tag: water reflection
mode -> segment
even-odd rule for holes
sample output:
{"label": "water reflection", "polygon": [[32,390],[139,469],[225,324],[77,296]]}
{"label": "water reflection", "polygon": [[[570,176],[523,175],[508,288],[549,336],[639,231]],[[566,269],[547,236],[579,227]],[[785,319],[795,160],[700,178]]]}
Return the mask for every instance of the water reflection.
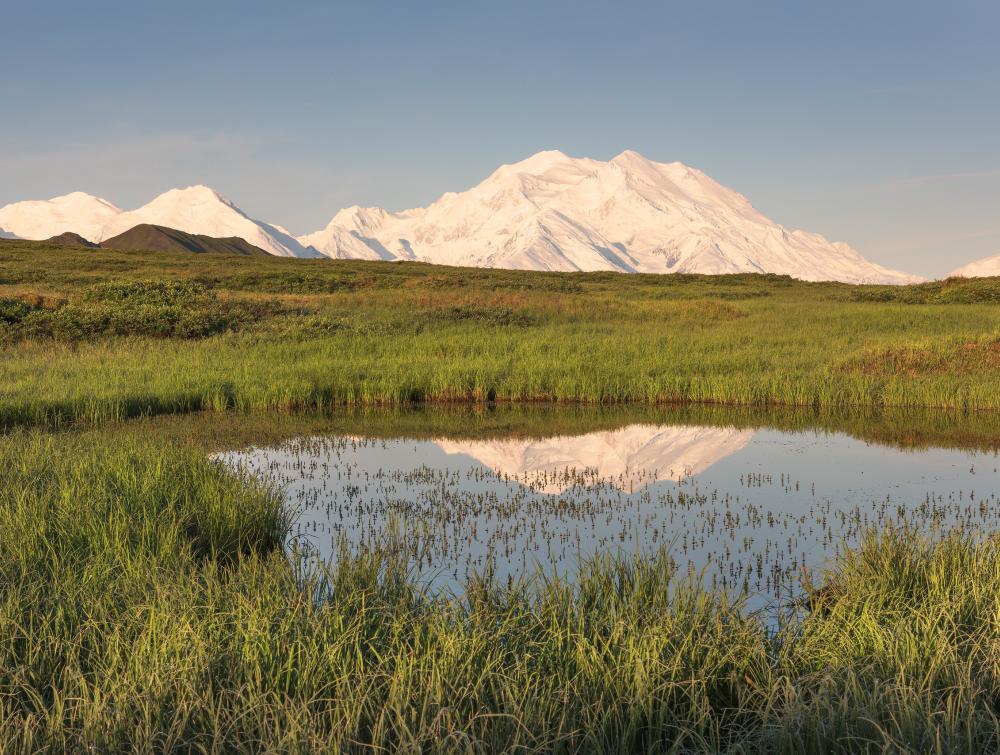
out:
{"label": "water reflection", "polygon": [[503,439],[487,441],[450,441],[446,439],[434,441],[445,453],[466,455],[506,476],[521,479],[546,493],[558,493],[573,483],[578,473],[607,482],[622,489],[639,487],[662,480],[678,480],[703,472],[719,460],[745,447],[753,437],[754,431],[712,427],[631,425],[614,431],[598,432],[577,436],[560,436],[544,439]]}
{"label": "water reflection", "polygon": [[708,585],[774,597],[786,597],[804,568],[819,566],[868,527],[901,524],[927,528],[959,525],[989,532],[998,525],[1000,481],[996,454],[952,449],[903,450],[872,444],[838,433],[682,425],[633,424],[617,429],[570,436],[476,440],[367,439],[355,436],[311,437],[220,455],[224,461],[270,477],[283,485],[291,505],[300,511],[293,537],[320,558],[332,558],[341,539],[355,547],[380,542],[390,530],[409,554],[415,568],[436,586],[459,590],[471,573],[491,566],[501,579],[514,579],[539,567],[572,575],[580,557],[600,552],[643,553],[666,544],[681,570],[703,571]]}

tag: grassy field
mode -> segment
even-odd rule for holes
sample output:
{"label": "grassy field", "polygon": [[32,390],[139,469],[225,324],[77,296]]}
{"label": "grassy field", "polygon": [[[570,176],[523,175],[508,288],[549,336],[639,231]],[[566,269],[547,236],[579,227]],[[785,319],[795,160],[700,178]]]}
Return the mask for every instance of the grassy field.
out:
{"label": "grassy field", "polygon": [[139,439],[15,431],[0,442],[0,751],[142,751],[647,752],[651,751],[814,752],[986,752],[1000,747],[998,634],[1000,563],[997,540],[977,543],[957,533],[933,543],[906,532],[874,533],[860,550],[848,553],[774,632],[732,600],[673,574],[665,554],[638,561],[595,560],[574,585],[546,579],[503,587],[484,577],[460,599],[427,594],[405,573],[391,547],[342,559],[332,572],[297,573],[279,549],[285,522],[276,492],[224,470],[191,449]]}
{"label": "grassy field", "polygon": [[952,281],[902,289],[805,283],[769,276],[638,276],[453,269],[423,265],[136,253],[49,247],[43,244],[5,242],[0,247],[0,420],[6,424],[54,424],[70,419],[113,420],[130,416],[206,410],[316,410],[338,405],[422,401],[702,402],[823,407],[941,407],[964,410],[1000,409],[1000,280]]}
{"label": "grassy field", "polygon": [[[669,556],[592,562],[573,585],[539,576],[512,586],[476,579],[461,597],[428,594],[405,568],[393,541],[318,571],[282,548],[290,521],[279,491],[210,462],[205,451],[320,432],[485,436],[589,432],[634,421],[828,429],[909,448],[933,443],[995,452],[999,440],[1000,356],[1000,280],[952,281],[902,289],[802,283],[768,276],[668,277],[463,270],[416,265],[129,253],[3,241],[0,245],[0,475],[0,752],[66,751],[653,752],[983,752],[1000,750],[1000,541],[956,532],[929,541],[912,532],[875,532],[803,591],[776,628],[740,601],[671,573]],[[455,402],[434,414],[410,403],[415,400]],[[532,402],[496,409],[504,400]]]}

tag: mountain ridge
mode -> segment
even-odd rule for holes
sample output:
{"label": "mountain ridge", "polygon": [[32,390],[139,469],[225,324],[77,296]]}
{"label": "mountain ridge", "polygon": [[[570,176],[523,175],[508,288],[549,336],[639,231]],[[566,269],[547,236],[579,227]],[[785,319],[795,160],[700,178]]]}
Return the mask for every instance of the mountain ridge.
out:
{"label": "mountain ridge", "polygon": [[[347,257],[375,253],[384,258],[457,265],[522,269],[717,274],[751,272],[786,274],[806,280],[838,280],[854,283],[914,283],[924,279],[869,262],[846,244],[829,242],[817,233],[786,229],[757,212],[746,197],[714,181],[703,172],[682,163],[656,163],[629,149],[608,161],[570,157],[559,150],[547,150],[512,164],[502,165],[479,184],[466,191],[446,193],[430,205],[394,213],[378,207],[352,207],[339,211],[324,229],[297,238],[328,256]],[[370,252],[354,252],[360,240]]]}

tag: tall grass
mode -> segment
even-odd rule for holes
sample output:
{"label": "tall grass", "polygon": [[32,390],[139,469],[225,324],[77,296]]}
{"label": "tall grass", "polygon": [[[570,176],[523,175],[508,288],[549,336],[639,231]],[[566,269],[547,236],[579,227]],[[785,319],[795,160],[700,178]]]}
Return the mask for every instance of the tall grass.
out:
{"label": "tall grass", "polygon": [[230,751],[565,752],[708,751],[751,752],[984,752],[1000,746],[998,652],[1000,565],[997,543],[956,532],[933,541],[909,532],[874,533],[859,550],[845,555],[773,632],[736,597],[717,593],[673,573],[666,553],[635,560],[595,559],[572,584],[539,576],[509,586],[484,575],[457,597],[428,594],[391,548],[344,556],[328,572],[311,569],[279,549],[287,523],[277,492],[233,473],[180,446],[160,447],[147,440],[18,432],[0,439],[0,751],[166,750]]}
{"label": "tall grass", "polygon": [[[846,311],[822,313],[790,305],[730,323],[675,329],[666,323],[552,324],[523,329],[456,323],[415,333],[359,333],[345,329],[323,334],[230,334],[197,341],[128,338],[94,343],[22,343],[0,351],[0,421],[7,423],[50,423],[68,419],[118,419],[135,415],[207,410],[317,410],[345,404],[397,404],[415,401],[552,401],[598,403],[629,402],[702,402],[760,406],[777,404],[831,407],[930,407],[972,410],[1000,409],[1000,355],[995,342],[1000,332],[1000,311],[919,312],[897,321],[898,314],[857,311],[874,305],[842,305]],[[823,322],[823,314],[839,314],[842,322]]]}
{"label": "tall grass", "polygon": [[170,255],[63,249],[9,242],[0,247],[0,387],[0,424],[53,424],[76,419],[98,420],[203,410],[315,410],[344,405],[408,403],[412,401],[552,401],[586,403],[714,403],[755,406],[780,404],[813,407],[931,407],[970,410],[1000,410],[1000,280],[958,281],[904,289],[804,283],[774,276],[641,276],[460,269],[423,265]]}

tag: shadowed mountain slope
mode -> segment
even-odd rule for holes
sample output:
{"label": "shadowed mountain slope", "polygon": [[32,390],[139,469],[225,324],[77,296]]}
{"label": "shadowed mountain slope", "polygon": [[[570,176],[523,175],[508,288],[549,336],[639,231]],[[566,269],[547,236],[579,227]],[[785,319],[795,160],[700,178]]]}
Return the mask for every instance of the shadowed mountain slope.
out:
{"label": "shadowed mountain slope", "polygon": [[71,231],[62,233],[45,240],[49,244],[63,246],[71,246],[87,248],[98,248],[99,245],[94,243]]}
{"label": "shadowed mountain slope", "polygon": [[203,253],[222,253],[249,256],[267,255],[266,251],[249,243],[238,237],[216,238],[209,236],[188,233],[159,225],[141,224],[102,242],[99,246],[103,248],[130,251],[182,252]]}

